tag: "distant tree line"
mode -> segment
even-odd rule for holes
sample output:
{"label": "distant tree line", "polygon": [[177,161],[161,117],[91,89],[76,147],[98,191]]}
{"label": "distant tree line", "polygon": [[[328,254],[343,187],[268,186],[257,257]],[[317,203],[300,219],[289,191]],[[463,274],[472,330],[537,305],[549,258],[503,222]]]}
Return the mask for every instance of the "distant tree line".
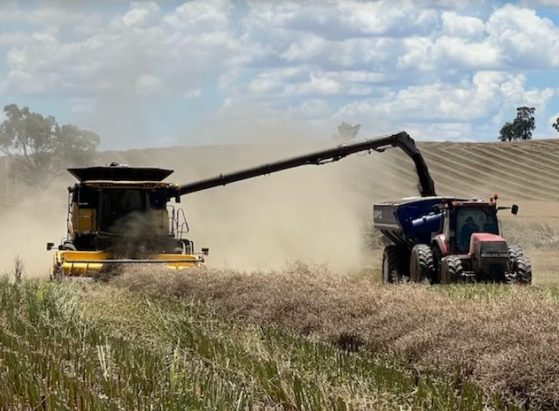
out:
{"label": "distant tree line", "polygon": [[342,142],[348,142],[356,138],[360,130],[361,126],[360,124],[352,125],[346,122],[343,122],[337,126],[337,133],[333,136],[335,140]]}
{"label": "distant tree line", "polygon": [[92,159],[100,143],[100,137],[92,131],[81,129],[74,125],[68,124],[61,125],[53,116],[46,116],[30,111],[28,107],[19,108],[15,103],[3,107],[6,118],[0,125],[0,151],[10,159],[10,172],[17,181],[36,187],[46,183],[61,173],[66,167],[86,164]]}
{"label": "distant tree line", "polygon": [[[503,141],[528,140],[532,139],[532,134],[535,128],[535,108],[533,107],[522,106],[517,108],[517,117],[511,122],[506,122],[500,130],[499,140]],[[552,126],[555,130],[559,132],[559,118],[558,116]]]}
{"label": "distant tree line", "polygon": [[502,141],[528,140],[532,139],[532,133],[535,128],[535,119],[534,115],[535,111],[534,107],[521,106],[517,108],[517,117],[511,122],[506,122],[500,130],[499,140]]}

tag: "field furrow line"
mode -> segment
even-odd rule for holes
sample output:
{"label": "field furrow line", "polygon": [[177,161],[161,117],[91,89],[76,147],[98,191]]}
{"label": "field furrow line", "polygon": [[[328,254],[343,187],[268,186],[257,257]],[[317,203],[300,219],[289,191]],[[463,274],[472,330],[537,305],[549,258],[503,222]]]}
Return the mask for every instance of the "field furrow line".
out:
{"label": "field furrow line", "polygon": [[501,150],[491,147],[484,148],[480,147],[474,147],[473,150],[479,153],[478,158],[482,159],[487,157],[494,158],[499,161],[504,161],[513,162],[516,164],[524,164],[527,166],[524,170],[533,170],[534,174],[538,175],[542,178],[549,179],[551,182],[555,182],[559,176],[559,161],[552,161],[539,156],[525,155],[510,151]]}
{"label": "field furrow line", "polygon": [[534,176],[527,178],[516,176],[512,179],[510,175],[498,169],[494,169],[478,162],[471,161],[458,153],[446,151],[442,153],[425,153],[427,158],[430,157],[433,162],[438,162],[444,164],[452,168],[460,168],[465,174],[471,178],[479,177],[479,182],[491,182],[500,188],[504,188],[509,187],[511,191],[517,192],[523,194],[531,194],[538,198],[551,196],[555,199],[559,198],[559,193],[555,190],[551,190],[546,186],[542,187],[534,181]]}
{"label": "field furrow line", "polygon": [[492,178],[488,178],[488,176],[481,173],[476,173],[475,170],[458,169],[451,164],[440,164],[441,169],[450,176],[454,176],[454,187],[460,187],[467,181],[473,180],[470,178],[465,179],[464,176],[471,175],[480,177],[479,178],[480,183],[475,183],[475,189],[471,191],[479,194],[483,194],[483,190],[490,192],[498,191],[501,195],[513,197],[530,199],[531,198],[559,198],[552,193],[547,192],[543,194],[540,192],[527,189],[517,186],[516,187],[509,184],[505,181]]}
{"label": "field furrow line", "polygon": [[[532,165],[525,163],[521,163],[514,160],[506,161],[503,155],[491,153],[487,148],[482,150],[471,146],[466,154],[471,159],[477,159],[480,163],[487,164],[493,164],[502,172],[509,172],[515,179],[515,181],[533,185],[535,180],[537,186],[554,191],[553,188],[559,174],[559,169],[554,173],[549,173]],[[522,164],[523,167],[513,166],[513,163],[518,165]]]}
{"label": "field furrow line", "polygon": [[[503,177],[510,181],[512,175],[514,178],[511,182],[523,187],[527,186],[533,189],[537,188],[546,192],[552,192],[559,193],[552,181],[547,182],[541,181],[539,170],[533,169],[522,169],[520,170],[505,163],[500,164],[499,167],[494,168],[487,165],[489,162],[488,155],[481,156],[471,150],[465,151],[453,150],[451,151],[445,151],[445,155],[452,160],[473,166],[485,171],[490,175],[497,177]],[[472,158],[476,158],[480,161],[472,161]]]}

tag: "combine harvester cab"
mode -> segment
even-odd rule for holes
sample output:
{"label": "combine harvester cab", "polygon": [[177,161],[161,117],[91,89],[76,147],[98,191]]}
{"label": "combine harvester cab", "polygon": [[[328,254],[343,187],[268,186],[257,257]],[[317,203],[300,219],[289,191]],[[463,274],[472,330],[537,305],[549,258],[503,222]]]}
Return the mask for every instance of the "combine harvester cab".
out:
{"label": "combine harvester cab", "polygon": [[378,204],[374,206],[374,225],[391,244],[385,247],[383,255],[382,278],[384,283],[395,283],[409,281],[447,284],[461,282],[531,283],[532,274],[530,261],[519,247],[508,244],[502,236],[497,214],[499,210],[510,209],[514,215],[518,212],[518,206],[504,207],[497,207],[497,196],[492,197],[488,202],[483,200],[433,196],[405,199],[401,201]]}
{"label": "combine harvester cab", "polygon": [[[204,267],[204,257],[207,253],[207,248],[196,254],[193,242],[183,237],[189,231],[184,212],[180,209],[168,204],[170,192],[176,191],[176,185],[161,181],[171,174],[173,170],[121,166],[114,163],[109,166],[101,167],[76,168],[67,170],[80,181],[69,188],[67,225],[69,233],[55,251],[52,277],[56,279],[67,277],[96,277],[105,273],[118,272],[123,266],[137,264],[153,264],[173,269]],[[47,243],[47,249],[53,249],[54,243]]]}

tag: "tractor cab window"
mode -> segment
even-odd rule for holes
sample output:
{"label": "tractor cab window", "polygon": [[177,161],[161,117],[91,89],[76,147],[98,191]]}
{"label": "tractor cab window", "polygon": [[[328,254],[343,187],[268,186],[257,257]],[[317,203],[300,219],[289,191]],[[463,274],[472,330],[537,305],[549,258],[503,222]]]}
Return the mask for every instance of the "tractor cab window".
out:
{"label": "tractor cab window", "polygon": [[458,209],[456,216],[456,241],[458,252],[466,253],[469,249],[471,234],[482,232],[485,233],[499,234],[497,219],[494,209],[490,208],[477,208],[465,207]]}

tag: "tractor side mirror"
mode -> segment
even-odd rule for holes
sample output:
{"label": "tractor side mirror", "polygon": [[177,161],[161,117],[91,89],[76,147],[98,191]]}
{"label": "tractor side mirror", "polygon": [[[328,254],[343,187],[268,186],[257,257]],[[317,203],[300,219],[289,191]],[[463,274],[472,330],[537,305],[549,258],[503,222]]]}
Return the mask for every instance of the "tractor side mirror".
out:
{"label": "tractor side mirror", "polygon": [[519,210],[519,206],[515,204],[511,206],[511,212],[513,215],[517,215],[517,214]]}
{"label": "tractor side mirror", "polygon": [[208,256],[209,254],[209,248],[202,248],[201,250],[203,255]]}
{"label": "tractor side mirror", "polygon": [[48,242],[46,245],[46,250],[49,251],[53,249],[54,245],[54,243],[52,242]]}

